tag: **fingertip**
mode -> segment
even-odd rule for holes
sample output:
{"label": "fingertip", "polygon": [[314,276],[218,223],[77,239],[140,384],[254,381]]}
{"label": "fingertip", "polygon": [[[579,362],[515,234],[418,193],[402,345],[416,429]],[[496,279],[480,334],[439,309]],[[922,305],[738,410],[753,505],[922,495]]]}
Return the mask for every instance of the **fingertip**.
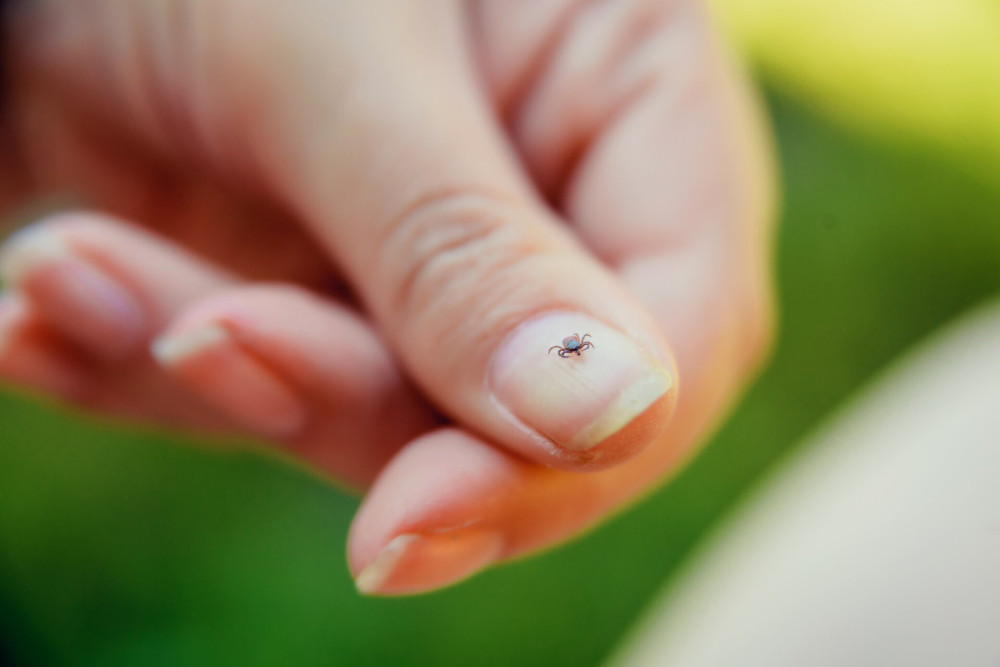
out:
{"label": "fingertip", "polygon": [[677,382],[672,378],[662,391],[654,386],[649,392],[656,392],[650,402],[647,395],[640,394],[636,397],[622,396],[621,400],[633,404],[626,410],[635,416],[599,441],[591,448],[579,451],[563,450],[561,458],[564,469],[577,472],[592,472],[607,469],[624,463],[659,441],[669,428],[677,403]]}
{"label": "fingertip", "polygon": [[505,508],[488,502],[490,492],[520,478],[529,464],[460,429],[445,427],[428,432],[410,441],[383,467],[352,522],[348,542],[348,555],[353,571],[357,572],[374,559],[376,555],[394,536],[402,534],[431,534],[469,526],[472,522],[489,523],[489,516]]}
{"label": "fingertip", "polygon": [[[569,470],[598,469],[622,462],[656,440],[669,421],[677,395],[676,373],[666,352],[659,355],[650,354],[645,344],[609,325],[583,313],[555,312],[536,317],[515,330],[498,349],[491,365],[489,382],[495,404],[512,420],[534,430],[550,442],[543,456],[534,457],[540,462]],[[546,354],[540,353],[553,341]]]}
{"label": "fingertip", "polygon": [[76,252],[45,222],[18,232],[5,244],[0,255],[0,272],[6,284],[14,287],[35,305],[39,315],[67,338],[97,356],[111,360],[119,360],[137,350],[147,328],[145,310],[130,289],[108,271]]}
{"label": "fingertip", "polygon": [[409,595],[427,592],[464,580],[495,562],[502,556],[504,545],[503,536],[496,532],[471,529],[433,534],[401,534],[390,540],[356,575],[355,584],[360,594],[382,596]]}
{"label": "fingertip", "polygon": [[194,394],[257,435],[280,442],[287,451],[343,482],[365,489],[400,447],[435,425],[439,419],[400,374],[373,330],[349,307],[292,285],[270,284],[220,290],[188,306],[151,349],[154,359]]}
{"label": "fingertip", "polygon": [[309,419],[309,410],[304,400],[277,371],[242,347],[222,323],[204,322],[168,332],[154,341],[151,346],[151,354],[161,367],[185,384],[191,391],[255,433],[269,437],[288,438],[301,432]]}

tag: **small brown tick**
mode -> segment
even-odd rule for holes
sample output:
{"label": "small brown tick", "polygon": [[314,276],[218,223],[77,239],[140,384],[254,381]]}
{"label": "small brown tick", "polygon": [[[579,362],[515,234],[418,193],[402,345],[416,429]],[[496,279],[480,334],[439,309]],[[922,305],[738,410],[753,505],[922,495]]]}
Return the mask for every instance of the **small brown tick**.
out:
{"label": "small brown tick", "polygon": [[582,338],[575,332],[572,336],[564,338],[561,345],[557,345],[550,348],[548,352],[550,354],[552,350],[558,350],[557,354],[561,357],[565,358],[574,353],[579,357],[584,350],[595,347],[592,342],[586,340],[591,334],[585,334]]}

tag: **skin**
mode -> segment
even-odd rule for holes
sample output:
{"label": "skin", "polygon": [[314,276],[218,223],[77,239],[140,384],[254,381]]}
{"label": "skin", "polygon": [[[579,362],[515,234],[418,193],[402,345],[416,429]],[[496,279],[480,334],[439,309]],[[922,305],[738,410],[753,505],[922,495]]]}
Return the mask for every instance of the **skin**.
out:
{"label": "skin", "polygon": [[[247,2],[243,0],[35,1],[11,15],[5,103],[0,131],[0,207],[23,219],[31,203],[55,196],[86,210],[45,219],[33,232],[55,254],[19,268],[14,288],[0,300],[0,377],[90,410],[195,429],[247,433],[281,443],[313,466],[364,491],[366,498],[350,532],[348,562],[364,593],[411,593],[447,585],[490,564],[559,543],[619,509],[674,472],[717,420],[765,354],[770,334],[769,252],[772,168],[756,105],[718,43],[702,5],[687,0],[591,2]],[[493,420],[483,385],[490,351],[525,320],[552,309],[583,311],[636,338],[681,384],[586,456],[532,449]],[[83,306],[71,287],[87,275],[118,288],[134,320]],[[182,357],[147,352],[156,337],[203,341],[206,327],[222,337]]]}

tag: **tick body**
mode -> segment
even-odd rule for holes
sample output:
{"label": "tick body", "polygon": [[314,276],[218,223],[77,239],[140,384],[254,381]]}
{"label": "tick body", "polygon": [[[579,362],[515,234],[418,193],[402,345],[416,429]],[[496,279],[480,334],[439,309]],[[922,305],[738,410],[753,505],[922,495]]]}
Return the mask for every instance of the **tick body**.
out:
{"label": "tick body", "polygon": [[565,358],[573,354],[580,356],[583,351],[595,347],[592,342],[588,341],[590,334],[586,334],[581,338],[578,334],[574,333],[573,335],[563,339],[562,344],[551,347],[548,352],[550,355],[552,350],[558,350],[557,354],[561,357]]}

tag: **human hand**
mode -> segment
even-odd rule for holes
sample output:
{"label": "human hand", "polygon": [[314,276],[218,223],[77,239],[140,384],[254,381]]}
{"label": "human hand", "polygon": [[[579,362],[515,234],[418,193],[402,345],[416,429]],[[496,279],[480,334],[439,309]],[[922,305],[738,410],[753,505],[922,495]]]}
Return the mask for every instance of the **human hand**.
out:
{"label": "human hand", "polygon": [[[123,413],[202,428],[236,426],[281,442],[328,473],[371,487],[352,529],[348,557],[364,591],[386,593],[418,591],[448,583],[489,564],[558,542],[613,511],[674,469],[723,408],[766,346],[768,325],[767,240],[769,169],[748,99],[719,53],[697,3],[371,3],[289,4],[214,2],[37,2],[20,15],[11,64],[8,135],[20,150],[6,153],[8,202],[35,192],[69,191],[86,203],[174,241],[83,215],[28,232],[9,246],[5,271],[21,296],[6,298],[0,374],[102,412]],[[598,349],[563,360],[544,351],[572,332],[590,333]],[[156,363],[145,352],[147,342],[165,329]],[[192,402],[170,376],[206,400]],[[454,424],[436,429],[436,409]],[[263,280],[284,282],[284,287],[253,286]]]}

